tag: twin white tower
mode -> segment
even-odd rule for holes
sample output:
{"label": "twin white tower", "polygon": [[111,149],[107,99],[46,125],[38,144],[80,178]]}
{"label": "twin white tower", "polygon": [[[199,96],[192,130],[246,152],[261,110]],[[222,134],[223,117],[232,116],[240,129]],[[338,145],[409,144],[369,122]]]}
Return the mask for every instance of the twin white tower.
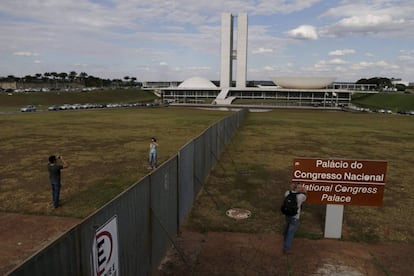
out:
{"label": "twin white tower", "polygon": [[248,21],[246,13],[240,13],[237,17],[237,47],[235,51],[234,46],[234,20],[235,16],[230,13],[222,13],[221,32],[221,69],[220,84],[221,88],[228,88],[232,86],[233,74],[233,60],[236,60],[237,65],[236,70],[236,88],[246,88],[247,62],[247,47]]}

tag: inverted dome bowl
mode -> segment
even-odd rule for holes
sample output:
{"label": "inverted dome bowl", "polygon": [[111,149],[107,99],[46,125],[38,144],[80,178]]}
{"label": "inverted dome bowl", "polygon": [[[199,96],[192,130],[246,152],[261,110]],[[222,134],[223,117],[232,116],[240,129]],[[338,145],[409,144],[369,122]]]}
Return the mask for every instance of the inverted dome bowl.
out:
{"label": "inverted dome bowl", "polygon": [[271,79],[275,84],[280,86],[284,88],[288,88],[295,89],[293,88],[302,89],[320,89],[324,88],[330,84],[335,81],[336,77],[275,77]]}

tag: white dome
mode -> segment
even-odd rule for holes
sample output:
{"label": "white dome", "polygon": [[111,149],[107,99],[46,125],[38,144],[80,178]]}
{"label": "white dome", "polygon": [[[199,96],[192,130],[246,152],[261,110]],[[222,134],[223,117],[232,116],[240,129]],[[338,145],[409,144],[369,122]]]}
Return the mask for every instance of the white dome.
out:
{"label": "white dome", "polygon": [[212,82],[204,78],[198,77],[193,77],[191,78],[190,78],[181,83],[178,87],[181,88],[217,88]]}
{"label": "white dome", "polygon": [[330,84],[334,81],[335,81],[336,77],[276,77],[272,78],[272,80],[275,84],[280,86],[284,88],[289,88],[306,89],[320,89],[324,88]]}

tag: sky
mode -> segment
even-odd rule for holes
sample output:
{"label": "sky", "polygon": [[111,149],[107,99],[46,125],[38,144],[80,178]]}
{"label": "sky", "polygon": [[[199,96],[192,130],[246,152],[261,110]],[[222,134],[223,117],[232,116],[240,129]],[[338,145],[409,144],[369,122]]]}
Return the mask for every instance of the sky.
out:
{"label": "sky", "polygon": [[201,77],[212,80],[220,80],[220,55],[221,13],[248,13],[248,39],[247,80],[270,80],[274,77],[289,76],[333,76],[338,81],[356,81],[362,78],[380,77],[400,78],[404,81],[414,82],[414,0],[325,0],[212,0],[206,1],[172,0],[0,0],[0,76],[14,75],[18,77],[48,72],[83,72],[101,78],[122,79],[126,76],[136,77],[138,81],[181,81],[193,77]]}

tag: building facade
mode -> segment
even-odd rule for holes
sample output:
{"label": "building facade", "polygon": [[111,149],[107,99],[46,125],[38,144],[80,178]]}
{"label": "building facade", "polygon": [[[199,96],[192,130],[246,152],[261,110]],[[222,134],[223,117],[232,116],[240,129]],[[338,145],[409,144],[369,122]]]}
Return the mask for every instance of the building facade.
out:
{"label": "building facade", "polygon": [[[211,86],[208,80],[203,80],[202,83],[195,83],[185,86],[170,86],[157,89],[165,100],[183,103],[211,103],[216,105],[227,104],[231,104],[235,99],[262,100],[267,104],[281,106],[302,106],[325,107],[340,107],[349,105],[352,93],[356,92],[367,91],[374,92],[371,86],[358,85],[350,83],[332,83],[327,86],[320,89],[302,89],[296,88],[288,89],[277,86],[266,83],[266,85],[255,84],[251,85],[254,81],[247,82],[248,25],[248,18],[246,13],[241,13],[236,16],[229,13],[223,13],[221,17],[221,59],[220,84]],[[236,67],[236,71],[232,70]]]}

